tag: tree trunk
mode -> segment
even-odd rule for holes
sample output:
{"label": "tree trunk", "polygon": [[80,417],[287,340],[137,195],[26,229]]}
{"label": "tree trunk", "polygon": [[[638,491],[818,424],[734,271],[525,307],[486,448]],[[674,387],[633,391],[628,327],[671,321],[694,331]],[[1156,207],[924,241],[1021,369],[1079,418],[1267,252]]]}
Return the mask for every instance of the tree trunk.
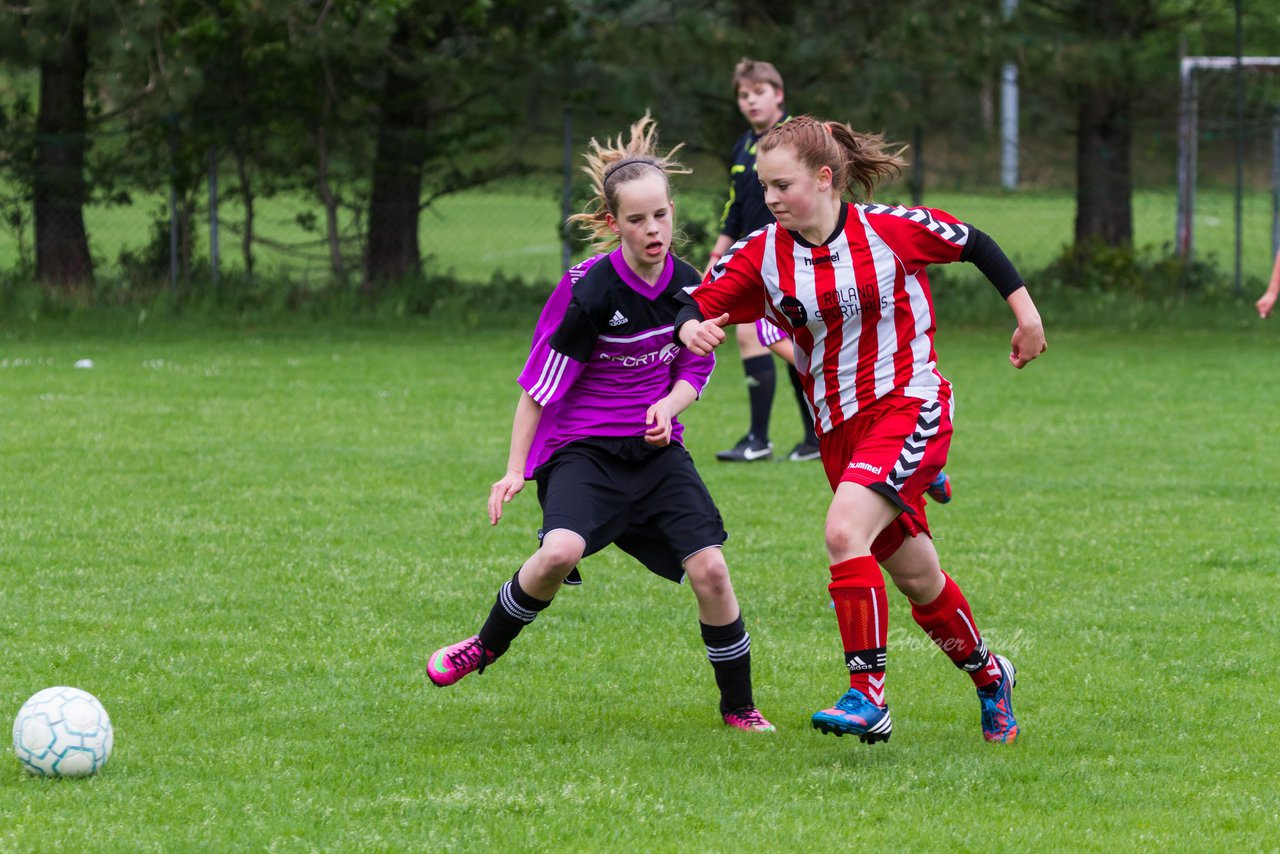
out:
{"label": "tree trunk", "polygon": [[325,212],[325,232],[332,274],[335,282],[344,282],[346,278],[345,262],[342,253],[337,199],[332,189],[328,176],[329,160],[327,145],[327,132],[325,126],[317,130],[317,175],[319,192]]}
{"label": "tree trunk", "polygon": [[241,239],[241,249],[244,268],[245,280],[251,282],[254,275],[253,241],[255,224],[254,217],[255,212],[254,203],[255,198],[251,175],[246,152],[247,144],[251,144],[251,138],[246,142],[238,135],[233,145],[233,155],[236,165],[244,212],[244,227]]}
{"label": "tree trunk", "polygon": [[83,22],[73,21],[68,26],[56,53],[42,60],[40,66],[40,96],[35,154],[34,209],[37,279],[45,284],[66,288],[92,285],[94,276],[83,212],[87,192],[84,171],[87,126],[84,93],[88,62],[88,32]]}
{"label": "tree trunk", "polygon": [[1077,137],[1077,186],[1075,240],[1077,247],[1099,242],[1112,247],[1128,247],[1132,245],[1132,214],[1131,131],[1129,98],[1114,85],[1099,84],[1085,91],[1079,101]]}
{"label": "tree trunk", "polygon": [[[380,99],[380,114],[369,209],[369,227],[362,289],[369,295],[381,283],[419,274],[421,262],[418,233],[423,166],[427,157],[426,126],[427,105],[423,82],[400,71],[400,65],[393,61],[388,70]],[[403,14],[389,46],[392,55],[405,54],[411,45],[412,31]]]}
{"label": "tree trunk", "polygon": [[345,283],[346,275],[344,259],[342,255],[337,200],[329,180],[328,128],[331,120],[332,96],[326,73],[326,84],[324,88],[321,123],[316,132],[317,170],[317,181],[319,194],[325,211],[325,233],[329,251],[331,271],[334,281]]}

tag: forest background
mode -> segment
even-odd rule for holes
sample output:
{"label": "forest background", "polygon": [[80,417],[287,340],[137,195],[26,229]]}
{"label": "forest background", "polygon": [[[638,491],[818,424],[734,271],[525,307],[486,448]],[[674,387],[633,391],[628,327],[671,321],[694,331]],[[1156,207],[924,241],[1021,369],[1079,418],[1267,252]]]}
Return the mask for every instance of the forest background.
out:
{"label": "forest background", "polygon": [[[961,4],[843,0],[808,9],[797,4],[590,0],[434,3],[261,0],[255,3],[46,1],[0,9],[0,294],[8,303],[135,302],[161,297],[239,306],[366,305],[392,296],[400,310],[424,315],[456,283],[489,284],[488,300],[544,288],[583,247],[561,224],[589,190],[578,168],[587,138],[618,133],[648,109],[658,118],[665,144],[681,143],[695,175],[681,181],[684,253],[698,264],[714,236],[727,185],[726,159],[743,126],[732,95],[731,69],[744,55],[772,60],[785,75],[789,109],[841,120],[910,145],[911,167],[877,200],[944,207],[992,232],[1037,282],[1161,298],[1242,293],[1231,277],[1233,215],[1244,218],[1246,291],[1270,271],[1280,141],[1280,85],[1272,69],[1201,74],[1196,255],[1174,246],[1180,56],[1280,54],[1280,20],[1263,3],[1177,0],[1031,0]],[[1012,71],[1019,87],[1018,173],[1010,185],[1001,158],[1001,80]]]}

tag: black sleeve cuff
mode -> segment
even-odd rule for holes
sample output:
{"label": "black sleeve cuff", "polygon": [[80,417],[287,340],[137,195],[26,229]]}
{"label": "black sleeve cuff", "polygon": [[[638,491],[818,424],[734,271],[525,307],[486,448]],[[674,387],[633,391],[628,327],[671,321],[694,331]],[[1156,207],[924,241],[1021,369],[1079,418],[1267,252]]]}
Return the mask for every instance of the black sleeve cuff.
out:
{"label": "black sleeve cuff", "polygon": [[692,321],[702,322],[705,318],[697,303],[688,292],[682,291],[676,295],[676,300],[682,304],[674,322],[673,337],[674,343],[679,346],[684,346],[679,337],[680,328],[687,322]]}
{"label": "black sleeve cuff", "polygon": [[961,253],[960,260],[973,263],[995,287],[1002,297],[1007,298],[1020,288],[1025,287],[1025,283],[1010,260],[996,242],[990,236],[971,225],[969,238]]}

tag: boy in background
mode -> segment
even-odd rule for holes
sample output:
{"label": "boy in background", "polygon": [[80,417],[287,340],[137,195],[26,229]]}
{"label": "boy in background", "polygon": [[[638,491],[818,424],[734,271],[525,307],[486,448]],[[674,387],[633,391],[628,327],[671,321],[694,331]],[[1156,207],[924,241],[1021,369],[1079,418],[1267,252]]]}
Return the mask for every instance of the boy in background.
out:
{"label": "boy in background", "polygon": [[[738,140],[733,150],[729,194],[720,225],[720,232],[710,256],[707,272],[716,265],[722,255],[737,241],[774,222],[774,218],[766,205],[756,173],[756,145],[761,136],[773,127],[788,120],[783,104],[784,87],[781,75],[771,63],[743,58],[734,69],[733,82],[738,108],[751,127]],[[746,378],[750,409],[750,426],[745,436],[732,448],[717,453],[717,459],[730,462],[749,462],[772,459],[769,425],[776,384],[776,368],[770,351],[762,341],[763,336],[752,324],[736,327],[737,342]],[[813,424],[795,368],[789,366],[788,371],[795,394],[804,431],[803,438],[787,456],[792,462],[818,459],[818,446]]]}

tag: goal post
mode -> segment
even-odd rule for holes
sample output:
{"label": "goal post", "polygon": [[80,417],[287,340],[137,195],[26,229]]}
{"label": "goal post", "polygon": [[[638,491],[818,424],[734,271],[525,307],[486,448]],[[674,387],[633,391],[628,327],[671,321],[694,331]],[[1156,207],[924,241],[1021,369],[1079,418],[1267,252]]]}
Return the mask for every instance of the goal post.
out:
{"label": "goal post", "polygon": [[[1179,255],[1188,262],[1194,254],[1194,216],[1200,130],[1200,72],[1225,71],[1256,71],[1273,74],[1280,73],[1280,57],[1262,56],[1184,56],[1180,64],[1180,98],[1178,128],[1177,207],[1175,244]],[[1272,252],[1280,251],[1280,102],[1273,104],[1270,122],[1271,138]],[[1242,133],[1244,129],[1237,127],[1237,132]]]}

